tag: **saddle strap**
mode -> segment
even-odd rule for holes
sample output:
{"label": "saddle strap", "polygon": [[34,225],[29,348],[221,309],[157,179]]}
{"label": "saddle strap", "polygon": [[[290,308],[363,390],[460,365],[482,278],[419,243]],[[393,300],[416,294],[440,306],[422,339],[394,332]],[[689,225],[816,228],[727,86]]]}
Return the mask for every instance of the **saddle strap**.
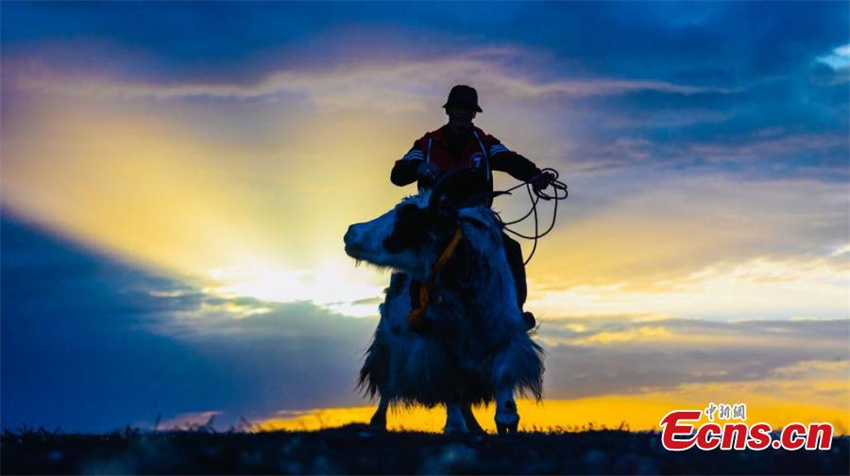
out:
{"label": "saddle strap", "polygon": [[462,229],[458,226],[452,238],[433,266],[428,281],[419,288],[419,305],[417,309],[413,309],[407,318],[408,325],[415,327],[421,324],[426,309],[430,299],[430,289],[433,285],[437,274],[445,265],[450,259],[456,250],[462,237]]}

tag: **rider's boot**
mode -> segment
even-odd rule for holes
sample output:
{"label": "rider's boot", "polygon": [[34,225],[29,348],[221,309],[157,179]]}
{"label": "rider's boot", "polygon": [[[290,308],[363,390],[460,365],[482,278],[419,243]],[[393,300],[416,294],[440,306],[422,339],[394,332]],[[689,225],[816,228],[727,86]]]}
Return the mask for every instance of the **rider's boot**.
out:
{"label": "rider's boot", "polygon": [[519,244],[503,232],[502,237],[505,248],[508,261],[514,280],[516,288],[517,300],[527,330],[533,329],[536,325],[536,320],[534,314],[528,311],[523,311],[523,307],[527,297],[527,289],[526,276],[521,248]]}

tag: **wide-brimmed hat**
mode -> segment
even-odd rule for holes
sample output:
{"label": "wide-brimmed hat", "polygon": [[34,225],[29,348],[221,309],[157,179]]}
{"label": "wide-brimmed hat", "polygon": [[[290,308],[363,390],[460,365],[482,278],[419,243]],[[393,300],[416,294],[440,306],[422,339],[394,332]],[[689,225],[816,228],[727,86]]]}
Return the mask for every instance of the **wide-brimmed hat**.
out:
{"label": "wide-brimmed hat", "polygon": [[478,103],[478,98],[477,91],[472,87],[465,85],[455,85],[450,92],[446,104],[444,104],[443,108],[454,107],[461,107],[473,109],[479,112],[483,112]]}

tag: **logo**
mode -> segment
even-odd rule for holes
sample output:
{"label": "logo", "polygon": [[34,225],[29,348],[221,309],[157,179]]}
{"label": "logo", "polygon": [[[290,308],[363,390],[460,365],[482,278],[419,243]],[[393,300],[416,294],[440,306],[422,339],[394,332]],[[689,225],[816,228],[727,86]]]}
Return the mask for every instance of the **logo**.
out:
{"label": "logo", "polygon": [[482,162],[484,157],[482,153],[476,153],[471,156],[470,161],[472,165],[472,167],[481,167]]}
{"label": "logo", "polygon": [[[806,425],[797,422],[786,425],[779,431],[774,431],[768,423],[760,422],[752,424],[746,422],[746,404],[741,403],[732,405],[724,404],[715,405],[712,401],[704,410],[675,410],[666,414],[659,423],[662,428],[661,438],[663,447],[669,451],[684,451],[695,447],[704,451],[719,450],[751,450],[760,451],[768,448],[794,451],[802,449],[809,450],[830,450],[834,428],[831,423],[810,423]],[[702,417],[704,413],[708,421],[695,427]]]}

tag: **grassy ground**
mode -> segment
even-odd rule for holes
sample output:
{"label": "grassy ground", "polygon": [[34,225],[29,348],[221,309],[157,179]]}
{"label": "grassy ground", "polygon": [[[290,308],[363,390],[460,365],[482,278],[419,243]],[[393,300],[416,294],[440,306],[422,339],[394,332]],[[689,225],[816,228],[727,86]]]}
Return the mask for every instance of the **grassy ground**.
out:
{"label": "grassy ground", "polygon": [[7,474],[613,474],[850,474],[850,437],[835,438],[830,451],[789,451],[769,449],[761,452],[719,451],[704,452],[697,450],[671,454],[661,447],[659,433],[633,433],[616,430],[589,431],[578,433],[523,433],[506,437],[486,436],[447,436],[419,433],[376,433],[361,425],[312,432],[218,433],[205,431],[144,433],[134,429],[102,435],[66,434],[29,430],[3,433],[0,443],[0,473]]}

